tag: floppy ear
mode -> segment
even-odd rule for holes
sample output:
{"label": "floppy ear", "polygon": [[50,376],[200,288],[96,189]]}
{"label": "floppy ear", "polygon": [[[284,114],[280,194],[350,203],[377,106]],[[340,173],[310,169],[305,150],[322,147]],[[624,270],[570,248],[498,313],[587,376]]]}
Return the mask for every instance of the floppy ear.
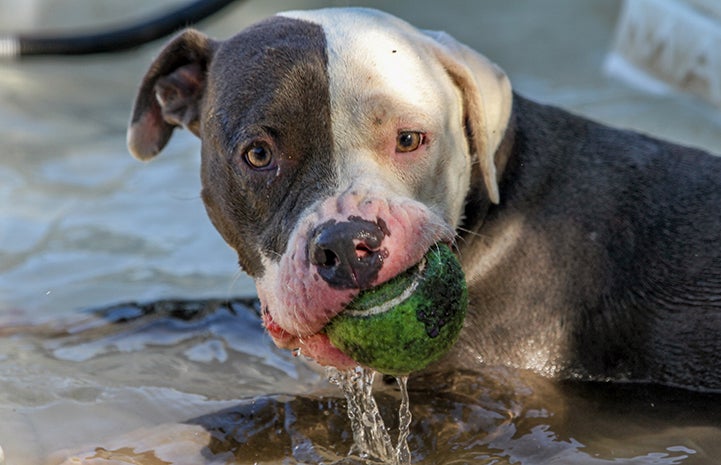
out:
{"label": "floppy ear", "polygon": [[478,159],[489,199],[494,203],[500,203],[496,170],[494,159],[495,153],[503,138],[510,117],[513,97],[509,79],[499,67],[469,47],[457,41],[445,32],[425,31],[435,42],[434,50],[438,59],[462,92],[466,123],[466,131],[471,152]]}
{"label": "floppy ear", "polygon": [[205,35],[195,30],[187,29],[168,43],[151,65],[141,83],[135,102],[127,133],[127,142],[130,152],[139,160],[147,160],[158,154],[168,142],[176,126],[186,127],[195,134],[199,135],[199,109],[205,90],[206,73],[214,50],[214,43]]}

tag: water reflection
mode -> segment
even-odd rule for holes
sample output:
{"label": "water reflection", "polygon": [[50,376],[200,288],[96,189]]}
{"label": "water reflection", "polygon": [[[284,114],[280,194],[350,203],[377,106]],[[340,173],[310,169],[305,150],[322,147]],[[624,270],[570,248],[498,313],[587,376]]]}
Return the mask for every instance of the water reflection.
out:
{"label": "water reflection", "polygon": [[[58,424],[59,415],[78,415],[86,422],[70,422],[86,433],[102,420],[119,423],[133,400],[139,403],[144,425],[86,439],[80,448],[57,447],[45,463],[86,464],[236,463],[241,464],[370,463],[353,454],[353,437],[342,393],[297,359],[275,349],[263,334],[253,301],[166,301],[155,304],[116,306],[61,327],[45,328],[44,334],[25,332],[38,327],[5,331],[4,335],[28,345],[39,343],[58,366],[56,376],[45,371],[43,379],[61,380],[60,372],[70,364],[97,378],[94,386],[76,375],[72,383],[59,384],[55,399],[37,399],[37,406],[49,409],[46,421]],[[592,465],[609,464],[713,464],[721,452],[721,406],[717,396],[649,386],[550,382],[531,373],[505,368],[486,368],[481,371],[412,377],[409,382],[412,421],[408,440],[413,463],[564,464]],[[395,380],[376,380],[374,394],[390,434],[397,435],[400,396]],[[117,383],[122,383],[126,392],[135,384],[136,397],[125,397],[117,404],[107,403]],[[193,395],[172,390],[172,386],[188,386]]]}
{"label": "water reflection", "polygon": [[[695,455],[699,452],[685,445],[646,444],[642,442],[629,446],[627,437],[617,442],[608,438],[606,444],[593,444],[571,437],[564,437],[553,430],[558,426],[553,413],[538,416],[537,411],[522,409],[515,413],[507,407],[519,407],[458,398],[448,392],[430,396],[427,392],[417,394],[410,399],[414,417],[410,439],[413,463],[444,464],[463,463],[524,464],[548,464],[552,463],[597,465],[614,463],[668,465],[686,463],[717,463],[713,457]],[[345,401],[338,398],[312,397],[263,396],[246,401],[228,409],[191,420],[185,426],[174,426],[171,443],[163,442],[148,450],[147,441],[141,445],[128,441],[129,446],[113,449],[116,453],[121,450],[136,463],[157,463],[147,460],[149,451],[154,450],[153,459],[163,463],[185,463],[189,453],[204,458],[202,463],[273,464],[329,463],[373,463],[348,455],[352,448],[352,434],[345,413]],[[393,418],[398,400],[391,394],[383,393],[378,396],[381,410],[388,419]],[[208,442],[189,444],[181,439],[190,432]],[[94,454],[81,456],[87,458],[106,458],[105,452],[100,457],[95,449]],[[587,423],[595,423],[592,418],[586,418]]]}

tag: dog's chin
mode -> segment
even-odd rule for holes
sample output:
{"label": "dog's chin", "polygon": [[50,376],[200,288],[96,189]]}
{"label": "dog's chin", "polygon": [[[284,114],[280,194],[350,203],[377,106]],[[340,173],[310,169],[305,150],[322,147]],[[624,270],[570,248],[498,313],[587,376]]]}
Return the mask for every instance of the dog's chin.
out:
{"label": "dog's chin", "polygon": [[304,356],[313,360],[317,363],[323,366],[329,366],[341,369],[351,369],[358,365],[354,360],[332,345],[327,335],[322,332],[307,336],[301,337],[294,336],[272,321],[271,315],[267,312],[263,314],[264,326],[275,343],[279,348],[291,350],[296,355]]}

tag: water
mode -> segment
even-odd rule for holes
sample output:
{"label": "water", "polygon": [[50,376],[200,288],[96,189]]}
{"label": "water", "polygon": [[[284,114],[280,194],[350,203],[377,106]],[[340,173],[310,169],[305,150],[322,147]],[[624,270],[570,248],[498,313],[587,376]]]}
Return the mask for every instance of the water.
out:
{"label": "water", "polygon": [[[324,372],[275,347],[262,330],[255,306],[253,283],[236,268],[236,258],[209,224],[199,198],[197,141],[187,133],[178,132],[165,152],[150,164],[134,162],[126,152],[124,131],[137,82],[160,45],[155,44],[133,52],[113,56],[0,63],[0,445],[7,465],[47,465],[88,463],[187,464],[238,464],[365,463],[357,452],[344,394],[325,379]],[[406,443],[413,464],[430,464],[713,465],[721,458],[721,405],[717,397],[639,385],[614,386],[559,383],[509,368],[479,367],[477,372],[408,379],[410,423],[406,442],[396,437],[403,395],[397,381],[374,378],[373,396],[392,443]],[[606,77],[601,70],[611,44],[618,0],[548,0],[542,9],[532,0],[449,1],[443,2],[359,2],[401,14],[422,27],[445,29],[493,58],[508,71],[515,87],[525,95],[609,122],[721,152],[721,128],[717,110],[673,95],[648,96]],[[84,0],[62,2],[0,0],[0,29],[73,26],[81,22],[143,15],[155,2],[92,0],[92,8],[78,9]],[[202,27],[213,36],[222,37],[275,10],[344,3],[320,0],[249,1]]]}
{"label": "water", "polygon": [[[365,372],[349,373],[351,401],[339,389],[286,351],[276,350],[260,328],[257,309],[252,301],[165,301],[150,305],[124,304],[84,315],[67,324],[3,328],[0,346],[4,359],[0,365],[0,436],[8,464],[98,464],[111,457],[131,463],[325,464],[357,464],[392,463],[441,464],[453,463],[610,465],[614,464],[665,465],[713,465],[721,455],[721,404],[715,396],[649,386],[557,383],[527,372],[490,366],[477,371],[411,378],[400,383]],[[354,410],[360,413],[351,421],[347,413]]]}
{"label": "water", "polygon": [[347,411],[353,433],[354,444],[350,451],[365,459],[377,460],[383,463],[395,463],[395,451],[385,424],[372,393],[373,382],[375,375],[375,371],[359,368],[355,370],[341,371],[329,369],[329,381],[340,388],[344,395],[348,404]]}
{"label": "water", "polygon": [[410,433],[410,426],[412,419],[412,414],[410,410],[410,402],[408,390],[408,376],[401,376],[396,379],[400,388],[401,401],[398,414],[399,418],[398,437],[395,450],[396,463],[400,465],[411,464],[411,454],[408,442],[408,437]]}
{"label": "water", "polygon": [[409,398],[407,385],[408,376],[397,377],[401,398],[398,416],[398,438],[394,446],[387,428],[372,393],[373,383],[376,373],[372,370],[358,367],[354,370],[346,370],[340,371],[333,368],[328,368],[328,377],[330,382],[338,386],[344,394],[348,405],[347,411],[353,433],[353,445],[350,453],[371,461],[376,460],[380,462],[395,465],[410,465],[411,461],[410,451],[407,441],[412,415],[409,408]]}

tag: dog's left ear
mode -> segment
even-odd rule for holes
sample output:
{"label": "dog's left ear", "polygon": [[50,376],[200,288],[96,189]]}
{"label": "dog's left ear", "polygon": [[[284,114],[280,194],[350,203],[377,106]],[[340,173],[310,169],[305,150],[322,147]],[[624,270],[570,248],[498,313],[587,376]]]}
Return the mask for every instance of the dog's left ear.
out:
{"label": "dog's left ear", "polygon": [[494,156],[504,136],[511,112],[513,98],[510,81],[504,72],[496,65],[469,47],[457,41],[445,32],[426,31],[424,32],[435,41],[433,48],[437,58],[462,92],[469,144],[471,151],[477,158],[480,165],[489,199],[494,203],[499,203],[499,194]]}
{"label": "dog's left ear", "polygon": [[159,54],[146,73],[138,90],[127,133],[127,142],[130,152],[139,160],[147,160],[158,154],[167,143],[176,127],[183,127],[198,135],[200,106],[206,87],[206,75],[216,44],[205,35],[193,29],[187,29],[174,38]]}

